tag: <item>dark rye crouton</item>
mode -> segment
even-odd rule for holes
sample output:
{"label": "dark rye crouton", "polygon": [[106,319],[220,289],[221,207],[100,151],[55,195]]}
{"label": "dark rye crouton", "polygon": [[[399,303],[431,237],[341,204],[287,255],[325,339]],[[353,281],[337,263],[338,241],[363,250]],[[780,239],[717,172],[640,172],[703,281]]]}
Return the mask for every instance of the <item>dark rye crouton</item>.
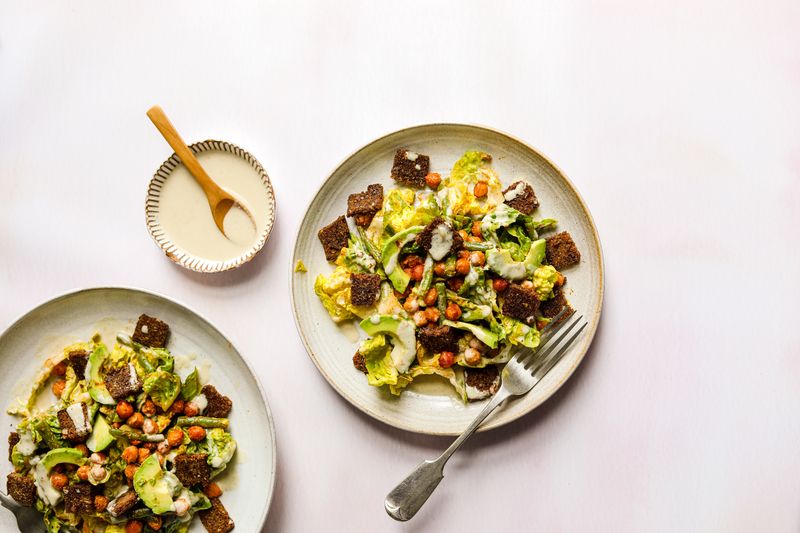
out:
{"label": "dark rye crouton", "polygon": [[133,365],[130,364],[119,369],[109,372],[106,376],[104,380],[106,387],[113,398],[118,401],[124,399],[128,396],[136,394],[142,390],[142,382],[137,373]]}
{"label": "dark rye crouton", "polygon": [[351,274],[351,304],[357,306],[372,306],[378,298],[380,291],[381,277],[377,274]]}
{"label": "dark rye crouton", "polygon": [[135,490],[129,490],[127,491],[110,502],[107,507],[109,514],[114,517],[119,517],[130,510],[139,502],[139,498]]}
{"label": "dark rye crouton", "polygon": [[561,288],[562,287],[556,287],[553,292],[554,296],[547,300],[541,302],[539,306],[539,313],[546,318],[554,318],[563,309],[566,304],[566,299]]}
{"label": "dark rye crouton", "polygon": [[503,314],[519,320],[528,325],[532,325],[535,320],[535,314],[539,305],[539,300],[534,290],[530,289],[526,289],[517,284],[511,284],[505,292],[502,310]]}
{"label": "dark rye crouton", "polygon": [[530,215],[535,209],[539,207],[539,202],[532,187],[525,181],[520,180],[511,184],[503,193],[505,199],[504,203],[526,215]]}
{"label": "dark rye crouton", "polygon": [[401,148],[395,153],[391,176],[396,182],[402,185],[420,188],[425,187],[426,184],[425,177],[429,172],[430,161],[429,156],[416,153],[412,151]]}
{"label": "dark rye crouton", "polygon": [[175,474],[182,484],[186,487],[197,485],[205,485],[209,483],[210,479],[210,468],[207,462],[208,455],[204,454],[184,454],[176,456],[174,461],[175,469]]}
{"label": "dark rye crouton", "polygon": [[319,230],[318,237],[323,247],[327,262],[332,262],[337,258],[342,249],[348,246],[349,230],[347,223],[344,216],[340,216],[330,224]]}
{"label": "dark rye crouton", "polygon": [[499,372],[496,365],[488,365],[483,368],[465,368],[465,383],[470,386],[475,388],[482,392],[492,394],[496,393],[499,388]]}
{"label": "dark rye crouton", "polygon": [[227,533],[234,529],[235,525],[233,521],[219,498],[210,498],[212,506],[210,509],[199,512],[200,518],[203,525],[209,533]]}
{"label": "dark rye crouton", "polygon": [[94,501],[92,494],[92,486],[88,483],[78,483],[66,486],[63,490],[64,503],[66,511],[75,514],[92,514],[95,512]]}
{"label": "dark rye crouton", "polygon": [[168,324],[154,317],[143,314],[139,317],[131,340],[143,345],[156,348],[165,348],[170,332]]}
{"label": "dark rye crouton", "polygon": [[353,364],[355,368],[365,374],[369,373],[366,366],[365,357],[361,353],[357,351],[353,357]]}
{"label": "dark rye crouton", "polygon": [[20,435],[16,432],[11,432],[8,438],[9,450],[9,454],[8,456],[10,462],[11,458],[14,447],[20,440]]}
{"label": "dark rye crouton", "polygon": [[[463,237],[457,232],[446,222],[441,218],[437,217],[427,225],[423,231],[417,236],[416,241],[425,251],[431,253],[431,257],[436,261],[440,261],[450,253],[454,253],[463,247]],[[448,250],[443,250],[436,246],[436,242],[448,239],[452,239],[452,244]],[[435,249],[431,250],[432,246]]]}
{"label": "dark rye crouton", "polygon": [[439,353],[443,351],[458,352],[458,341],[459,335],[455,329],[445,325],[439,326],[433,325],[429,325],[417,330],[417,337],[419,341],[425,348],[434,353]]}
{"label": "dark rye crouton", "polygon": [[58,411],[57,416],[61,430],[62,437],[67,440],[74,443],[80,443],[85,441],[91,432],[91,428],[88,422],[88,412],[87,405],[82,402],[80,404],[84,422],[77,427],[66,409]]}
{"label": "dark rye crouton", "polygon": [[7,494],[13,498],[17,502],[21,505],[28,507],[32,507],[35,503],[35,498],[37,489],[33,478],[17,473],[10,473],[7,477]]}
{"label": "dark rye crouton", "polygon": [[548,262],[554,267],[559,270],[578,264],[581,258],[580,252],[571,237],[569,233],[565,231],[552,236],[546,240],[546,257]]}
{"label": "dark rye crouton", "polygon": [[227,397],[221,394],[211,385],[206,385],[202,388],[201,393],[204,394],[207,400],[207,406],[203,414],[206,416],[218,418],[226,418],[232,409],[232,401]]}
{"label": "dark rye crouton", "polygon": [[69,351],[67,359],[69,364],[73,369],[78,379],[85,379],[85,369],[88,362],[89,353],[83,350],[76,350],[74,351]]}
{"label": "dark rye crouton", "polygon": [[383,202],[383,186],[379,184],[370,184],[366,191],[349,195],[348,200],[348,204],[347,217],[354,217],[355,223],[360,226],[365,227],[369,226],[376,213],[382,208]]}

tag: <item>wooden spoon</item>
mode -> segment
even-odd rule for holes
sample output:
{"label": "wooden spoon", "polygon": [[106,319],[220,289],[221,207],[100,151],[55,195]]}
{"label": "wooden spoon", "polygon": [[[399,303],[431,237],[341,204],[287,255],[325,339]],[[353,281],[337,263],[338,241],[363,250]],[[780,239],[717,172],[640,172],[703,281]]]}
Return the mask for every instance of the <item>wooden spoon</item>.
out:
{"label": "wooden spoon", "polygon": [[147,115],[178,156],[186,168],[202,188],[208,200],[214,222],[220,231],[225,235],[224,224],[225,217],[232,207],[240,208],[246,213],[255,227],[255,221],[251,213],[237,199],[214,182],[200,164],[196,157],[183,140],[160,106],[155,105],[147,111]]}

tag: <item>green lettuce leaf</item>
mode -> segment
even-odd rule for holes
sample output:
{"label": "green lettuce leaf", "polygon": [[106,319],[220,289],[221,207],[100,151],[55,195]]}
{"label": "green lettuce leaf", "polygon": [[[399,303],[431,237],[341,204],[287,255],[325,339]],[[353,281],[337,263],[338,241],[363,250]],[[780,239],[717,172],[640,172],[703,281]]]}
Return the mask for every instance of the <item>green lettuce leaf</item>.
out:
{"label": "green lettuce leaf", "polygon": [[365,360],[365,365],[368,372],[367,376],[369,384],[373,386],[392,385],[396,385],[398,381],[398,372],[392,360],[391,355],[392,346],[387,341],[386,336],[382,334],[378,334],[372,338],[364,340],[359,347],[359,351]]}
{"label": "green lettuce leaf", "polygon": [[144,391],[148,394],[155,404],[167,411],[178,396],[181,388],[181,380],[177,375],[163,370],[159,370],[151,374],[144,380],[143,387]]}
{"label": "green lettuce leaf", "polygon": [[328,277],[322,274],[318,275],[315,281],[314,288],[315,292],[330,315],[335,322],[351,319],[356,317],[356,309],[350,302],[350,272],[346,267],[339,265]]}
{"label": "green lettuce leaf", "polygon": [[525,346],[532,349],[538,347],[540,340],[540,332],[534,327],[528,326],[522,322],[504,315],[501,318],[501,325],[506,337],[512,344]]}
{"label": "green lettuce leaf", "polygon": [[188,375],[181,388],[181,396],[184,400],[189,401],[199,394],[200,390],[199,376],[197,368],[193,368],[195,369]]}

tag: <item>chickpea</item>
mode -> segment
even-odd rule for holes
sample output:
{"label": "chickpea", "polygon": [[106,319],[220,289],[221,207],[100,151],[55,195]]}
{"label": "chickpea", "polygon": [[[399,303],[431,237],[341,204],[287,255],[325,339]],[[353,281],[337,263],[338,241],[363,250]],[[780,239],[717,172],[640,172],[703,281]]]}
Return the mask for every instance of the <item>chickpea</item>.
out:
{"label": "chickpea", "polygon": [[445,276],[446,272],[446,266],[444,262],[436,262],[434,265],[434,274],[437,276],[441,277]]}
{"label": "chickpea", "polygon": [[448,288],[454,292],[458,292],[461,288],[464,282],[463,278],[454,278],[449,279],[446,283]]}
{"label": "chickpea", "polygon": [[121,455],[124,460],[129,464],[133,464],[138,460],[139,454],[139,449],[135,446],[127,446],[123,451]]}
{"label": "chickpea", "polygon": [[122,423],[120,422],[114,422],[110,425],[115,429],[119,429],[122,425]]}
{"label": "chickpea", "polygon": [[79,444],[75,446],[75,449],[79,451],[84,457],[88,457],[90,454],[90,452],[88,448],[85,444]]}
{"label": "chickpea", "polygon": [[508,287],[509,283],[508,281],[502,278],[495,278],[492,283],[493,283],[493,287],[495,291],[501,293],[505,291]]}
{"label": "chickpea", "polygon": [[149,418],[144,420],[143,425],[143,431],[147,434],[154,434],[158,432],[158,426],[156,422]]}
{"label": "chickpea", "polygon": [[426,316],[425,311],[417,311],[413,316],[413,320],[418,327],[422,327],[428,324],[428,320]]}
{"label": "chickpea", "polygon": [[126,523],[125,529],[125,533],[142,533],[143,529],[143,525],[141,521],[135,520],[131,520]]}
{"label": "chickpea", "polygon": [[109,500],[106,496],[102,495],[96,495],[94,499],[94,505],[97,512],[101,512],[105,511],[108,505]]}
{"label": "chickpea", "polygon": [[128,480],[132,480],[138,468],[139,467],[134,464],[130,464],[126,466],[124,471],[125,475]]}
{"label": "chickpea", "polygon": [[184,435],[183,431],[179,428],[173,428],[168,431],[167,436],[167,441],[171,447],[177,447],[181,445],[183,441]]}
{"label": "chickpea", "polygon": [[423,279],[424,273],[424,265],[420,264],[412,268],[410,275],[411,279],[415,281],[419,281]]}
{"label": "chickpea", "polygon": [[445,317],[449,320],[457,320],[461,317],[462,311],[460,307],[454,302],[450,302],[447,306],[445,312]]}
{"label": "chickpea", "polygon": [[405,268],[413,268],[418,265],[423,264],[423,260],[419,255],[412,254],[405,257],[401,262],[401,266]]}
{"label": "chickpea", "polygon": [[187,433],[191,441],[197,442],[204,439],[206,435],[205,429],[199,426],[192,426],[188,428]]}
{"label": "chickpea", "polygon": [[199,409],[193,403],[189,402],[187,402],[184,409],[184,414],[189,417],[196,416],[199,414]]}
{"label": "chickpea", "polygon": [[150,455],[151,453],[149,449],[145,448],[139,448],[138,451],[138,460],[139,464],[143,463]]}
{"label": "chickpea", "polygon": [[152,452],[156,450],[158,443],[154,442],[146,442],[141,444],[139,447],[142,447],[147,449]]}
{"label": "chickpea", "polygon": [[107,473],[106,469],[102,465],[96,464],[91,467],[89,474],[91,478],[97,482],[100,482],[106,477]]}
{"label": "chickpea", "polygon": [[161,454],[163,455],[168,453],[171,448],[171,446],[167,440],[166,440],[159,442],[156,449],[157,449],[157,453]]}
{"label": "chickpea", "polygon": [[416,297],[410,297],[403,303],[403,307],[407,312],[412,313],[416,312],[420,308]]}
{"label": "chickpea", "polygon": [[134,412],[133,406],[128,402],[123,400],[118,403],[116,407],[116,412],[119,417],[124,420],[128,419]]}
{"label": "chickpea", "polygon": [[103,464],[107,461],[107,457],[104,453],[100,452],[94,452],[90,457],[90,461],[95,464]]}
{"label": "chickpea", "polygon": [[473,224],[471,230],[473,236],[482,238],[481,221],[477,220],[473,222]]}
{"label": "chickpea", "polygon": [[432,306],[437,302],[438,296],[438,292],[436,288],[430,288],[427,292],[424,297],[424,303],[428,306]]}
{"label": "chickpea", "polygon": [[50,482],[55,490],[61,490],[68,484],[68,479],[66,475],[61,473],[57,473],[50,476]]}
{"label": "chickpea", "polygon": [[476,198],[480,198],[485,197],[488,193],[488,187],[486,183],[482,182],[479,182],[474,186],[473,193]]}
{"label": "chickpea", "polygon": [[67,366],[66,362],[62,361],[60,362],[54,366],[51,372],[52,375],[62,377],[66,374]]}
{"label": "chickpea", "polygon": [[66,384],[65,379],[59,379],[54,381],[51,388],[52,392],[56,397],[61,398],[65,388]]}
{"label": "chickpea", "polygon": [[438,362],[441,368],[449,368],[454,364],[455,360],[455,353],[448,351],[441,352]]}
{"label": "chickpea", "polygon": [[548,322],[549,321],[542,320],[540,320],[536,322],[536,328],[541,331],[542,330],[547,326]]}
{"label": "chickpea", "polygon": [[90,468],[89,465],[83,465],[78,468],[76,476],[83,481],[87,481],[89,477]]}
{"label": "chickpea", "polygon": [[477,337],[473,337],[469,342],[469,346],[481,352],[485,352],[488,347],[487,345],[480,341]]}
{"label": "chickpea", "polygon": [[472,265],[479,266],[483,266],[485,263],[485,256],[484,252],[480,251],[473,251],[470,255],[469,261]]}
{"label": "chickpea", "polygon": [[558,288],[559,287],[563,286],[566,281],[566,278],[560,273],[559,273],[555,284]]}
{"label": "chickpea", "polygon": [[207,497],[212,498],[219,498],[222,494],[222,490],[216,482],[210,482],[203,491]]}
{"label": "chickpea", "polygon": [[150,400],[146,400],[142,406],[141,411],[143,415],[148,416],[152,416],[156,414],[156,405]]}
{"label": "chickpea", "polygon": [[144,416],[140,413],[137,412],[132,414],[127,420],[127,424],[131,427],[135,429],[141,429],[144,423]]}
{"label": "chickpea", "polygon": [[435,307],[430,307],[425,310],[425,315],[429,323],[433,323],[438,322],[439,318],[440,318],[440,314],[439,310]]}
{"label": "chickpea", "polygon": [[185,407],[185,402],[181,399],[177,399],[171,406],[169,410],[172,413],[177,414],[182,413]]}
{"label": "chickpea", "polygon": [[467,242],[471,242],[475,243],[480,242],[483,240],[479,237],[470,235],[467,239]]}
{"label": "chickpea", "polygon": [[465,250],[460,250],[457,254],[457,258],[460,259],[468,259],[470,255],[470,251],[463,249]]}
{"label": "chickpea", "polygon": [[147,518],[147,524],[149,528],[155,531],[159,531],[163,525],[163,521],[161,517],[156,515],[151,517]]}
{"label": "chickpea", "polygon": [[456,262],[456,272],[461,275],[465,275],[469,273],[470,269],[470,261],[467,259],[458,259]]}
{"label": "chickpea", "polygon": [[180,497],[174,501],[173,505],[173,509],[175,513],[179,518],[186,515],[190,507],[189,503],[186,498],[180,498]]}
{"label": "chickpea", "polygon": [[534,285],[532,281],[530,280],[524,280],[521,284],[522,289],[532,290],[534,289]]}
{"label": "chickpea", "polygon": [[464,359],[467,364],[473,365],[479,363],[481,358],[481,353],[477,350],[473,348],[467,348],[464,353]]}
{"label": "chickpea", "polygon": [[425,178],[426,184],[432,189],[437,189],[441,183],[441,175],[438,173],[433,173],[433,172],[426,175]]}
{"label": "chickpea", "polygon": [[462,238],[465,242],[468,236],[468,235],[466,231],[462,229],[463,230],[459,230],[458,233]]}

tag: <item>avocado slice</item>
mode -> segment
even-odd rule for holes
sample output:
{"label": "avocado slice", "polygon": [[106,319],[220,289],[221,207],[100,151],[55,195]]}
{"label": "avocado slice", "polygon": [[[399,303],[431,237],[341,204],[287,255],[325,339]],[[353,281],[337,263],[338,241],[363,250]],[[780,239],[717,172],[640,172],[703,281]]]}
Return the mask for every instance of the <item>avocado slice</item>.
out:
{"label": "avocado slice", "polygon": [[535,271],[541,264],[545,256],[546,243],[544,239],[540,239],[533,242],[529,251],[523,261],[514,261],[509,251],[501,248],[494,248],[486,251],[486,265],[493,271],[504,278],[517,281],[532,276]]}
{"label": "avocado slice", "polygon": [[114,442],[114,438],[110,433],[110,427],[105,418],[101,415],[96,418],[92,432],[86,442],[87,447],[93,452],[102,451]]}
{"label": "avocado slice", "polygon": [[158,515],[172,511],[173,497],[182,486],[175,475],[162,469],[156,455],[150,455],[141,465],[134,474],[133,483],[134,489],[145,505]]}
{"label": "avocado slice", "polygon": [[406,372],[416,357],[416,343],[415,326],[412,321],[393,316],[383,315],[375,315],[360,322],[361,328],[370,336],[384,333],[392,336],[394,347],[390,355],[395,368],[401,373]]}
{"label": "avocado slice", "polygon": [[86,462],[86,459],[81,452],[73,448],[57,448],[45,454],[41,461],[41,465],[48,471],[58,464],[66,463],[81,466]]}
{"label": "avocado slice", "polygon": [[100,377],[100,370],[104,361],[108,354],[106,347],[102,345],[96,347],[90,356],[87,365],[86,373],[88,376],[89,395],[97,402],[106,405],[116,405],[116,402],[108,391],[103,381]]}
{"label": "avocado slice", "polygon": [[443,320],[442,324],[445,325],[470,332],[482,342],[487,345],[492,349],[496,348],[499,341],[498,335],[485,328],[476,325],[458,321]]}
{"label": "avocado slice", "polygon": [[398,266],[399,253],[402,247],[407,241],[408,238],[422,231],[424,226],[413,226],[395,234],[384,244],[381,255],[382,259],[382,265],[387,276],[395,289],[399,292],[404,292],[410,280],[410,278],[403,269]]}

